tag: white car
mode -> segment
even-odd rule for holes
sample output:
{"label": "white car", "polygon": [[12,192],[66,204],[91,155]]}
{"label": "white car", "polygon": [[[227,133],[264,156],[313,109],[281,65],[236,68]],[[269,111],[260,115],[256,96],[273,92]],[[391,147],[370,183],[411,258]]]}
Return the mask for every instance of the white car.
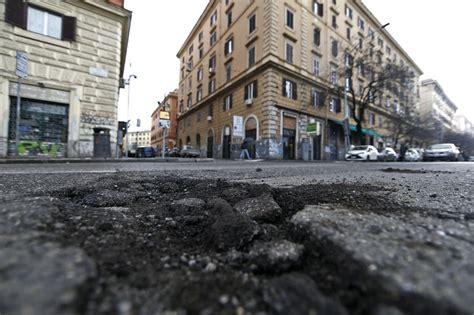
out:
{"label": "white car", "polygon": [[422,159],[422,155],[421,157],[420,154],[418,150],[409,148],[411,149],[408,149],[405,154],[404,159],[406,161],[414,162],[419,161]]}
{"label": "white car", "polygon": [[378,152],[376,148],[374,146],[370,145],[360,145],[358,146],[351,146],[351,149],[347,152],[345,156],[345,160],[350,161],[354,160],[365,161],[377,161],[378,157]]}

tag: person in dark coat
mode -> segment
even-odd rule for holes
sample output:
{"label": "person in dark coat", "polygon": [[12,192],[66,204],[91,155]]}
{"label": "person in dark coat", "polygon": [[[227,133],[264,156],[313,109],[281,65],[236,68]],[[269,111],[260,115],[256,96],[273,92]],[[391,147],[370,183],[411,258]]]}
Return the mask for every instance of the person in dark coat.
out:
{"label": "person in dark coat", "polygon": [[246,158],[250,160],[251,158],[248,151],[248,143],[245,139],[241,145],[241,150],[240,159],[244,159],[246,155],[248,157]]}

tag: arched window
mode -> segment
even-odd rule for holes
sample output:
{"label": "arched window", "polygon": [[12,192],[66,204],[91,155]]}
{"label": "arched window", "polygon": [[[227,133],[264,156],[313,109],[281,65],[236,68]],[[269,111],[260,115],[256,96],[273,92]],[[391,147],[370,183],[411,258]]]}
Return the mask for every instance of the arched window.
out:
{"label": "arched window", "polygon": [[197,134],[196,137],[196,147],[199,148],[200,148],[201,144],[201,139],[200,134]]}

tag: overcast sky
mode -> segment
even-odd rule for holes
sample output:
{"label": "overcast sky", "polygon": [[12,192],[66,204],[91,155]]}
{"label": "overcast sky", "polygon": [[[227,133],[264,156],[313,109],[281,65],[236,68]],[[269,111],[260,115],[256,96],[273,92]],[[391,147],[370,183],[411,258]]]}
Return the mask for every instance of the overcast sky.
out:
{"label": "overcast sky", "polygon": [[[474,66],[472,46],[473,42],[472,31],[474,27],[471,21],[474,10],[474,0],[381,0],[362,0],[382,24],[390,23],[387,29],[424,72],[422,79],[432,78],[439,82],[448,96],[469,119],[474,123],[474,104],[472,94]],[[125,0],[125,7],[133,12],[125,75],[135,74],[138,79],[132,79],[130,90],[130,101],[129,118],[132,122],[132,130],[149,130],[151,126],[151,114],[157,105],[157,101],[161,101],[167,93],[178,87],[179,79],[179,60],[175,57],[179,49],[209,1],[207,0]],[[127,120],[127,98],[128,88],[121,90],[119,106],[119,120]],[[141,118],[141,128],[136,127],[136,120]]]}

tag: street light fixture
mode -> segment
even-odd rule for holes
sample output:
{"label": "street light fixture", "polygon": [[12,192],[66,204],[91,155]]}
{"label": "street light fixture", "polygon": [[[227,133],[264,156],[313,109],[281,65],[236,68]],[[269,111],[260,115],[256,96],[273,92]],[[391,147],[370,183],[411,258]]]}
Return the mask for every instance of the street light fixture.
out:
{"label": "street light fixture", "polygon": [[[345,54],[344,59],[344,80],[345,78],[344,87],[344,108],[345,112],[343,124],[345,145],[346,153],[349,149],[350,145],[350,122],[349,124],[350,119],[348,107],[347,94],[349,87],[350,78],[348,74],[349,69],[348,64],[351,58],[350,57],[352,53],[357,47],[357,43],[350,44],[351,50]],[[390,23],[386,23],[378,28],[373,34],[382,30],[386,28]],[[364,36],[361,41],[364,41],[368,36]]]}
{"label": "street light fixture", "polygon": [[128,92],[127,109],[127,113],[126,120],[127,118],[126,133],[126,158],[128,158],[129,137],[129,122],[130,122],[129,118],[129,114],[130,96],[130,87],[131,79],[137,79],[137,76],[133,74],[131,74],[130,76],[129,74],[128,80],[126,80],[125,84],[128,85]]}

